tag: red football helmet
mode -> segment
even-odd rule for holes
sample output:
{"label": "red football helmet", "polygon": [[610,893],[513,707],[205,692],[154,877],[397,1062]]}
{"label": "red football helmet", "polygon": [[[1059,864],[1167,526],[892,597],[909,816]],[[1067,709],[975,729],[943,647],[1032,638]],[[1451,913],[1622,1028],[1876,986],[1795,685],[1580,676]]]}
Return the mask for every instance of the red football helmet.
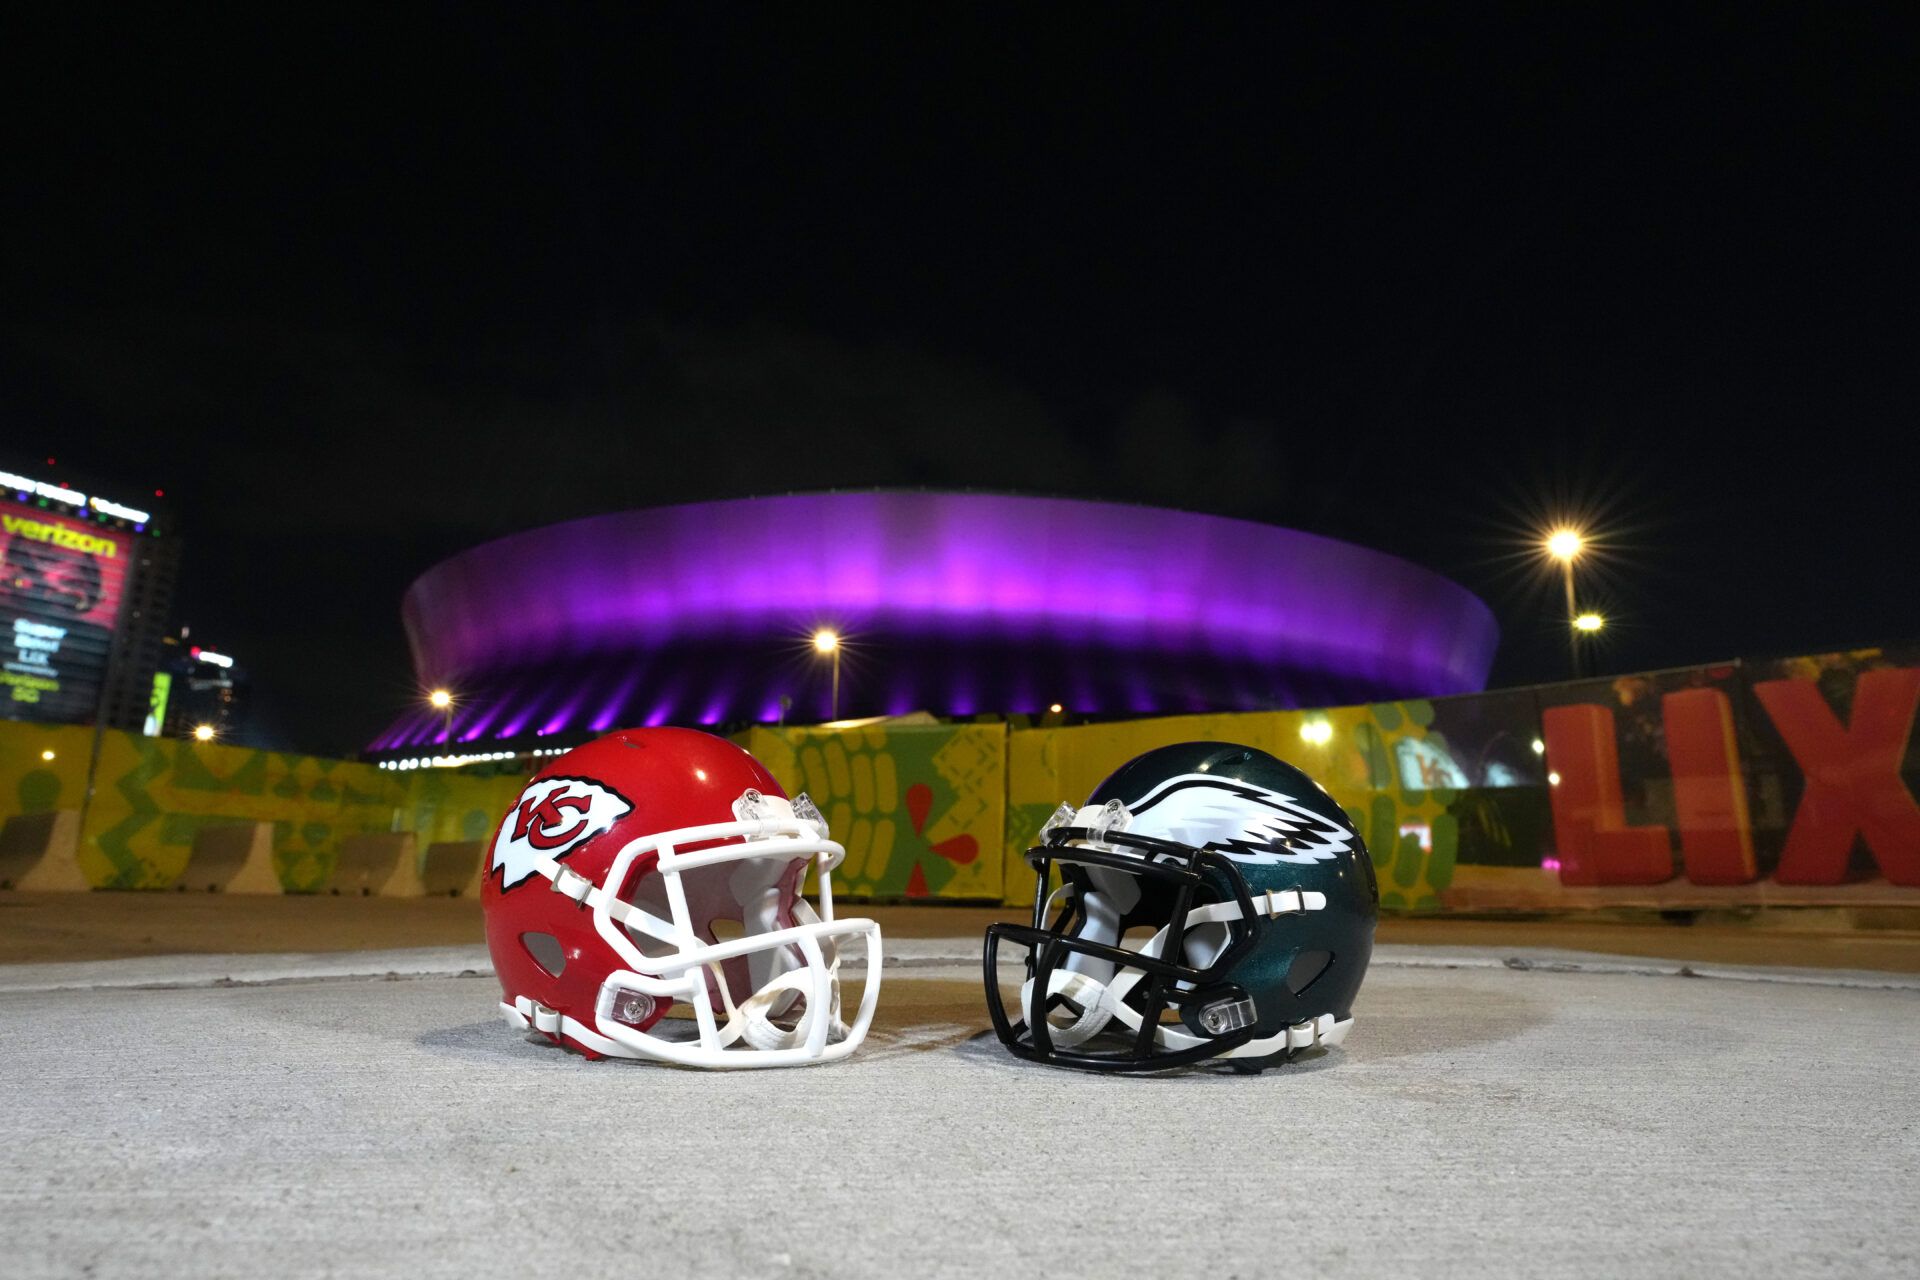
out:
{"label": "red football helmet", "polygon": [[[529,782],[494,836],[482,889],[488,943],[508,1022],[589,1055],[647,1058],[706,1068],[773,1066],[844,1058],[868,1030],[880,986],[880,936],[873,920],[833,918],[830,872],[845,855],[804,793],[793,801],[753,755],[721,738],[685,729],[647,728],[615,732],[556,758]],[[851,934],[865,937],[865,993],[851,1028],[840,1020],[838,947]],[[800,895],[809,864],[818,870],[819,910]]]}

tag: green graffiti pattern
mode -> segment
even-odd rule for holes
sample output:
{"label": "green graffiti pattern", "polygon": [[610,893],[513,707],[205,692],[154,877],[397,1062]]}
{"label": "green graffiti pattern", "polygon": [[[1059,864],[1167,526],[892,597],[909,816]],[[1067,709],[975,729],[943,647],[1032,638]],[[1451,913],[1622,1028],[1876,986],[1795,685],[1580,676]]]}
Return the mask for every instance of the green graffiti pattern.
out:
{"label": "green graffiti pattern", "polygon": [[[399,775],[358,763],[108,731],[103,736],[94,798],[81,833],[80,868],[88,883],[98,888],[155,889],[173,886],[187,869],[197,833],[210,826],[270,823],[274,875],[287,892],[324,892],[333,880],[341,842],[356,834],[412,831],[418,857],[435,841],[482,839],[523,784],[519,773],[468,771],[451,777],[438,770]],[[79,807],[92,730],[0,721],[0,795],[11,801],[5,815]]]}
{"label": "green graffiti pattern", "polygon": [[[1425,788],[1409,784],[1395,759],[1400,744],[1425,740],[1444,750],[1445,740],[1431,728],[1435,712],[1429,701],[1413,700],[1333,709],[1312,714],[1327,721],[1332,730],[1326,761],[1316,776],[1353,819],[1373,859],[1384,909],[1421,912],[1441,910],[1441,895],[1451,883],[1459,844],[1459,821],[1451,811],[1459,793],[1444,787]],[[1343,768],[1340,759],[1344,747],[1349,764]]]}
{"label": "green graffiti pattern", "polygon": [[[137,762],[109,784],[126,800],[128,812],[123,819],[96,837],[84,833],[107,859],[111,867],[111,875],[103,887],[116,888],[146,887],[152,869],[147,861],[130,846],[135,836],[161,816],[161,808],[149,794],[148,785],[167,772],[167,762],[158,741],[139,739],[128,744],[136,754]],[[170,845],[177,842],[164,836],[162,842]],[[190,846],[192,836],[189,832],[185,842]],[[131,740],[132,735],[121,735]]]}
{"label": "green graffiti pattern", "polygon": [[1430,739],[1440,746],[1431,702],[1413,700],[1306,711],[1197,716],[1015,732],[1009,743],[1005,903],[1025,907],[1034,895],[1032,875],[1020,857],[1062,799],[1079,800],[1122,762],[1156,746],[1191,740],[1237,741],[1266,750],[1303,768],[1349,813],[1373,857],[1385,909],[1423,912],[1440,910],[1459,850],[1459,819],[1451,810],[1460,797],[1450,789],[1407,786],[1395,761],[1400,744]]}
{"label": "green graffiti pattern", "polygon": [[[849,897],[948,897],[1030,904],[1034,885],[1022,856],[1061,799],[1082,797],[1117,764],[1157,744],[1199,738],[1245,741],[1300,764],[1352,815],[1374,858],[1384,908],[1403,911],[1437,911],[1454,877],[1463,820],[1485,826],[1469,800],[1449,788],[1415,786],[1398,765],[1402,746],[1426,740],[1443,749],[1431,702],[1407,701],[1313,711],[1184,717],[1008,733],[998,725],[865,726],[848,730],[755,728],[741,739],[791,789],[811,792],[849,853],[835,883]],[[521,788],[523,777],[510,769],[391,773],[363,764],[189,742],[161,741],[115,732],[104,735],[99,781],[82,836],[81,868],[89,882],[103,888],[164,888],[179,880],[192,853],[195,833],[210,824],[271,823],[274,874],[288,892],[324,892],[333,879],[341,842],[358,833],[411,832],[419,858],[435,843],[483,841]],[[25,813],[77,802],[89,734],[0,722],[0,780]]]}
{"label": "green graffiti pattern", "polygon": [[806,791],[820,807],[834,838],[845,846],[848,855],[834,877],[836,891],[855,897],[911,898],[924,897],[997,898],[1001,891],[1000,841],[1003,826],[1005,735],[1001,726],[866,726],[850,730],[756,729],[743,736],[745,744],[791,792]]}

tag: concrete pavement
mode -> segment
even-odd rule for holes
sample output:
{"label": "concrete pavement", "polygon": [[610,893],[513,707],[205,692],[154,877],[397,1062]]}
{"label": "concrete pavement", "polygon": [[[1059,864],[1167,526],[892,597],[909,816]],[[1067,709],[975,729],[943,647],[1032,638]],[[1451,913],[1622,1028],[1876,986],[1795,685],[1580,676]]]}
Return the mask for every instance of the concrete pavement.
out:
{"label": "concrete pavement", "polygon": [[1771,1274],[1910,1275],[1920,1269],[1911,1216],[1920,1198],[1920,993],[1911,977],[1741,970],[1705,980],[1631,958],[1445,948],[1382,948],[1346,1048],[1253,1079],[1206,1072],[1128,1081],[1034,1067],[1007,1056],[988,1033],[966,938],[903,940],[868,1047],[845,1064],[783,1072],[712,1074],[578,1059],[511,1034],[493,1018],[494,984],[471,948],[324,957],[196,957],[114,977],[90,965],[0,969],[1,1213],[8,1276],[514,1275],[780,1276],[1019,1275],[1636,1276]]}

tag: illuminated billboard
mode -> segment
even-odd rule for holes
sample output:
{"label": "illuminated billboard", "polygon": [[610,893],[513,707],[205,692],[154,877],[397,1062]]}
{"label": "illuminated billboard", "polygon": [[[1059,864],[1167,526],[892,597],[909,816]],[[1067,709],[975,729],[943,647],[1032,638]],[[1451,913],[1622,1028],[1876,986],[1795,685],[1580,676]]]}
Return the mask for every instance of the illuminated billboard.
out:
{"label": "illuminated billboard", "polygon": [[59,722],[86,722],[95,716],[134,545],[131,534],[9,498],[0,498],[0,681],[0,716]]}

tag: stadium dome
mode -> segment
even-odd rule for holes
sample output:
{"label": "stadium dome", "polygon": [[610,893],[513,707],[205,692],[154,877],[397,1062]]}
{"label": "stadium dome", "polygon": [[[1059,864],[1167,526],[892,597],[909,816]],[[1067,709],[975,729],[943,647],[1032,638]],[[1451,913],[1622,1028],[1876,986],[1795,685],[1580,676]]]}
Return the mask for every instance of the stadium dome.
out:
{"label": "stadium dome", "polygon": [[[1489,608],[1465,588],[1410,562],[1334,539],[1253,522],[1135,505],[977,493],[868,491],[730,500],[621,512],[536,528],[470,549],[431,568],[406,593],[402,615],[421,687],[456,691],[451,740],[462,751],[642,724],[731,724],[828,718],[833,663],[811,644],[823,628],[841,637],[838,715],[849,717],[926,710],[942,716],[1041,712],[1056,702],[1077,715],[1134,715],[1328,705],[1482,689],[1499,635]],[[375,753],[438,745],[447,731],[441,713],[421,706],[370,744]]]}

